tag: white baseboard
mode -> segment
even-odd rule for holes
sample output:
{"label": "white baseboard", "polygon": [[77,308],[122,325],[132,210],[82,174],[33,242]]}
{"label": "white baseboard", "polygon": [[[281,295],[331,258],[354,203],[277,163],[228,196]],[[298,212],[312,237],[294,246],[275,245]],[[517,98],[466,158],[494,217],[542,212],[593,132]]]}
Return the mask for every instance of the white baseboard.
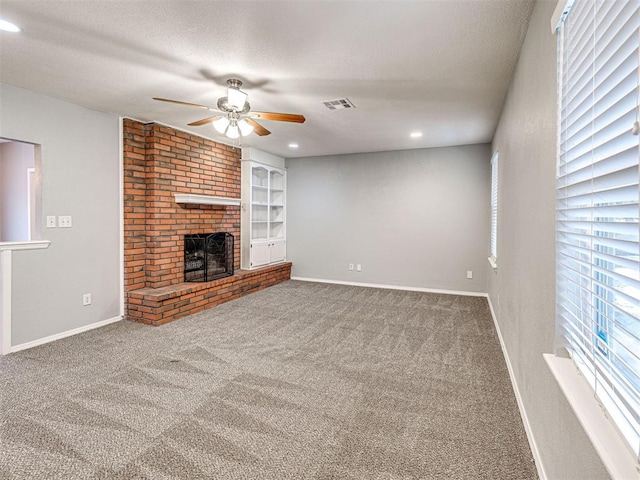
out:
{"label": "white baseboard", "polygon": [[87,331],[105,326],[109,324],[114,323],[123,319],[122,315],[84,326],[35,340],[11,347],[10,353],[16,352],[31,348],[51,342]]}
{"label": "white baseboard", "polygon": [[292,276],[290,280],[296,280],[300,281],[324,283],[372,288],[390,289],[395,290],[411,291],[431,293],[435,293],[481,297],[487,297],[487,293],[483,292],[474,292],[451,290],[437,289],[417,287],[414,287],[391,285],[366,283],[321,279],[302,277],[296,277]]}
{"label": "white baseboard", "polygon": [[507,367],[510,379],[522,420],[527,437],[538,474],[540,480],[548,480],[542,461],[531,427],[515,377],[510,359],[501,332],[490,297],[487,294],[487,298],[491,314],[505,360]]}

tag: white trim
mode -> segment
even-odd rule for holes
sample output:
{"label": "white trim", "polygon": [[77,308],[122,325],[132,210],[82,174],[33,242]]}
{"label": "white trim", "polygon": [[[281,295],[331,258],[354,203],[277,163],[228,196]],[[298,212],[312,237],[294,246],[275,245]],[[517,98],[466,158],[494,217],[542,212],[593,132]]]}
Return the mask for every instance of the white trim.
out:
{"label": "white trim", "polygon": [[355,286],[371,288],[376,288],[396,290],[410,291],[447,294],[480,297],[487,297],[487,293],[483,292],[474,292],[451,290],[438,289],[392,285],[354,282],[331,280],[292,276],[290,280],[295,280],[309,282],[325,283],[343,285]]}
{"label": "white trim", "polygon": [[628,445],[624,440],[612,422],[606,415],[598,402],[595,398],[593,390],[589,383],[579,371],[573,360],[550,354],[543,354],[544,359],[560,387],[568,402],[585,431],[608,472],[613,479],[640,479],[640,467],[637,460],[633,458]]}
{"label": "white trim", "polygon": [[31,250],[48,248],[51,242],[47,240],[36,240],[38,241],[18,242],[6,242],[0,243],[0,251],[26,250]]}
{"label": "white trim", "polygon": [[33,233],[31,227],[34,217],[32,210],[32,204],[31,200],[32,188],[36,188],[32,184],[32,180],[31,176],[34,175],[35,177],[35,168],[26,168],[27,192],[27,240],[31,242]]}
{"label": "white trim", "polygon": [[241,199],[239,198],[222,197],[194,194],[174,194],[175,202],[181,204],[189,204],[212,205],[235,206],[240,206]]}
{"label": "white trim", "polygon": [[87,325],[63,332],[15,346],[10,349],[11,353],[13,353],[48,343],[81,333],[98,328],[123,320],[122,316],[118,315],[118,316],[91,324]]}
{"label": "white trim", "polygon": [[575,0],[558,0],[554,11],[550,20],[551,33],[555,34],[558,29],[560,25],[564,20],[569,12]]}
{"label": "white trim", "polygon": [[521,417],[536,467],[540,480],[547,480],[548,478],[543,465],[541,455],[534,437],[533,433],[518,386],[509,356],[491,300],[489,295],[487,298],[491,314],[507,367],[510,379]]}
{"label": "white trim", "polygon": [[0,253],[0,324],[1,333],[0,356],[9,353],[11,346],[11,302],[12,296],[11,283],[12,261],[12,250],[2,250]]}
{"label": "white trim", "polygon": [[120,314],[124,319],[125,311],[124,278],[124,190],[124,155],[123,151],[124,147],[123,124],[123,117],[119,117],[119,124],[119,192],[120,240],[119,250],[120,254],[119,277],[119,296],[120,294],[119,302],[120,306],[119,308]]}
{"label": "white trim", "polygon": [[241,154],[241,161],[253,161],[270,166],[284,169],[286,165],[285,158],[275,155],[269,153],[258,149],[254,147],[243,147]]}
{"label": "white trim", "polygon": [[496,258],[492,256],[491,256],[487,258],[490,265],[494,271],[497,271],[497,265]]}

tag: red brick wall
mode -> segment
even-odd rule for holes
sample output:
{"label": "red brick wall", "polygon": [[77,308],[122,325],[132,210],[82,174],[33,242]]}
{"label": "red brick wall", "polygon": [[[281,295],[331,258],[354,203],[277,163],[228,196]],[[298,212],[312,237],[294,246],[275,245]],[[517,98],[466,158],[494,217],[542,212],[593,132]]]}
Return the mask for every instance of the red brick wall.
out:
{"label": "red brick wall", "polygon": [[186,208],[175,203],[174,193],[185,193],[240,198],[241,180],[240,149],[221,144],[164,126],[153,123],[147,124],[125,119],[123,125],[124,207],[124,252],[125,292],[142,288],[157,288],[183,282],[183,238],[184,234],[205,233],[224,231],[233,234],[235,238],[235,267],[240,268],[240,206],[191,206]]}
{"label": "red brick wall", "polygon": [[146,190],[145,174],[146,162],[146,142],[147,134],[150,125],[145,125],[125,119],[123,123],[123,189],[124,211],[124,276],[125,292],[145,287],[146,283],[145,269],[146,255],[146,202],[145,198]]}

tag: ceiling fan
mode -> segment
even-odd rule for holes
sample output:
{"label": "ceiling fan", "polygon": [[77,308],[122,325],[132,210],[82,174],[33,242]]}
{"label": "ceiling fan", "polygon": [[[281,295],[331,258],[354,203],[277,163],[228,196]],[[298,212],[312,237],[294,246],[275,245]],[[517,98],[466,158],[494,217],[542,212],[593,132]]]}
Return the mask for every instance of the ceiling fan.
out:
{"label": "ceiling fan", "polygon": [[188,124],[190,126],[199,126],[212,123],[217,132],[225,135],[229,138],[235,139],[241,136],[246,136],[254,132],[261,137],[272,133],[257,122],[255,119],[281,121],[299,123],[305,123],[304,115],[281,113],[251,111],[249,102],[247,100],[248,94],[239,90],[243,83],[237,79],[227,79],[227,95],[218,99],[216,108],[203,105],[180,101],[154,97],[154,100],[189,106],[220,113]]}

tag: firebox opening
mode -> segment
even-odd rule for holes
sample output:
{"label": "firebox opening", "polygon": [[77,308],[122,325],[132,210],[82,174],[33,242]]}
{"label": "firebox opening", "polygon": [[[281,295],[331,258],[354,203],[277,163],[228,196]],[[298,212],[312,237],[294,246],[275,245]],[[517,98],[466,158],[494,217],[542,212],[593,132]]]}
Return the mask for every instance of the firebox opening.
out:
{"label": "firebox opening", "polygon": [[207,282],[234,274],[234,238],[232,234],[224,232],[219,232],[208,234],[193,234],[184,236],[184,282]]}

